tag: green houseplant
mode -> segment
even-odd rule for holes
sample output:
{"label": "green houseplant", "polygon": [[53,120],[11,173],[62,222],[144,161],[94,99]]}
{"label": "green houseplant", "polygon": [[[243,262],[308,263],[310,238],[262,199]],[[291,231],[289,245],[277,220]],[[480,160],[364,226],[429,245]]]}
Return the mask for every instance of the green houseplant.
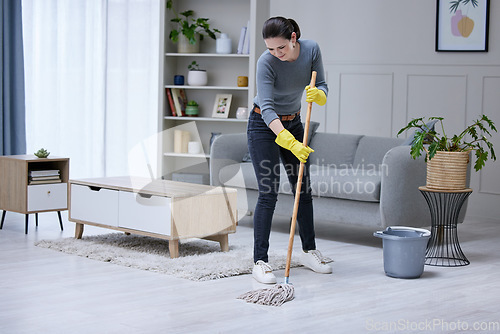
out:
{"label": "green houseplant", "polygon": [[[166,4],[167,8],[173,12],[174,18],[169,21],[174,22],[176,27],[170,31],[169,38],[175,43],[179,42],[179,52],[198,52],[199,46],[198,39],[202,41],[205,35],[215,40],[216,38],[216,33],[220,33],[220,30],[210,27],[209,20],[208,18],[194,18],[194,10],[187,10],[180,13],[177,13],[173,7],[172,0],[168,0]],[[183,38],[187,41],[189,45],[185,46],[181,43]],[[187,49],[181,49],[187,46]]]}
{"label": "green houseplant", "polygon": [[[482,115],[482,117],[474,121],[461,132],[459,134],[447,135],[444,128],[444,117],[429,117],[428,121],[437,121],[440,125],[441,129],[441,133],[435,130],[434,126],[430,126],[423,117],[412,120],[398,132],[398,136],[407,130],[414,129],[416,130],[410,145],[410,154],[415,159],[421,156],[424,151],[426,152],[425,160],[427,163],[427,187],[439,189],[456,189],[465,188],[465,180],[468,160],[471,152],[474,152],[476,158],[474,168],[477,172],[482,169],[489,158],[496,161],[496,157],[493,145],[489,140],[493,131],[498,132],[493,122],[486,115]],[[445,185],[440,184],[447,178],[454,184],[449,188]],[[429,174],[438,171],[437,175]]]}

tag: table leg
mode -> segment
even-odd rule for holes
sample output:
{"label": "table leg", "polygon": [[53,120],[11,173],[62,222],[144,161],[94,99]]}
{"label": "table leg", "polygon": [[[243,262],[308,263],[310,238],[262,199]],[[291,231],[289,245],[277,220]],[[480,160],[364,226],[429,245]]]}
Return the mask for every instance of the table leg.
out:
{"label": "table leg", "polygon": [[179,257],[179,240],[169,240],[169,248],[170,256],[171,258],[175,258]]}
{"label": "table leg", "polygon": [[75,226],[75,238],[77,239],[81,239],[83,234],[84,228],[84,224],[79,223],[77,222]]}
{"label": "table leg", "polygon": [[221,250],[223,252],[228,252],[229,250],[228,234],[224,234],[222,235],[215,235],[202,238],[204,239],[217,242],[221,243],[220,244]]}
{"label": "table leg", "polygon": [[60,225],[61,231],[63,231],[63,225],[61,216],[61,212],[59,211],[57,211],[58,216]]}
{"label": "table leg", "polygon": [[4,222],[6,213],[8,211],[4,210],[3,211],[1,220],[0,229],[4,228],[3,227]]}
{"label": "table leg", "polygon": [[223,252],[228,252],[229,250],[228,235],[226,234],[224,235],[220,235],[219,237],[219,241],[222,253]]}

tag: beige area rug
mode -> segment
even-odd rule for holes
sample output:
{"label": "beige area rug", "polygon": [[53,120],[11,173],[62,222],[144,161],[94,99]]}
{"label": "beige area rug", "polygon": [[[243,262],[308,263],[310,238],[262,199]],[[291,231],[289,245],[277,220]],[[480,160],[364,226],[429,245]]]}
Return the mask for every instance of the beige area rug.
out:
{"label": "beige area rug", "polygon": [[[169,258],[168,240],[136,235],[126,235],[122,233],[111,233],[102,235],[85,236],[81,239],[67,238],[52,240],[43,240],[36,242],[35,246],[46,248],[87,258],[129,267],[171,275],[196,281],[204,281],[251,273],[253,266],[253,245],[242,245],[230,240],[230,252],[221,252],[219,243],[199,239],[181,240],[179,247],[180,257],[173,259]],[[286,261],[286,249],[281,252],[275,251],[269,251],[269,262],[273,269],[284,269]],[[299,266],[297,260],[292,256],[292,267]]]}

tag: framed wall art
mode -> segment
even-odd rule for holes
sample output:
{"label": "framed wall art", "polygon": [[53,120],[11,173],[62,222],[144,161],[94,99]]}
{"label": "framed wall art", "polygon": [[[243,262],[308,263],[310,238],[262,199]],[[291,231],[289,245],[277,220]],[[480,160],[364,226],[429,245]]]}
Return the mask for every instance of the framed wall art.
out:
{"label": "framed wall art", "polygon": [[436,51],[461,52],[488,52],[489,10],[490,0],[437,0],[435,49]]}
{"label": "framed wall art", "polygon": [[232,94],[217,94],[216,97],[213,109],[212,117],[217,118],[228,118],[231,102],[232,98]]}

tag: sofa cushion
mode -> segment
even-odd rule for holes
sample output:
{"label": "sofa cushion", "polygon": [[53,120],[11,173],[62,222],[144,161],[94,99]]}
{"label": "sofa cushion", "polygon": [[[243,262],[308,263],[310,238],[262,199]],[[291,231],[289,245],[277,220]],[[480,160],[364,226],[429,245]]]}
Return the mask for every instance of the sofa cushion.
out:
{"label": "sofa cushion", "polygon": [[[242,163],[229,165],[222,168],[219,173],[219,178],[222,184],[229,187],[245,188],[248,189],[258,190],[258,185],[254,170],[252,163]],[[286,174],[286,172],[282,164],[280,164],[280,184],[279,193],[292,194],[292,193]]]}
{"label": "sofa cushion", "polygon": [[362,136],[358,135],[327,133],[319,132],[314,135],[309,146],[314,149],[314,152],[310,154],[309,158],[310,164],[323,165],[339,168],[351,166],[353,162],[357,146]]}
{"label": "sofa cushion", "polygon": [[355,168],[367,169],[369,170],[374,168],[379,169],[385,155],[388,151],[394,147],[401,145],[404,140],[397,138],[390,138],[370,136],[364,136],[359,142],[352,167]]}
{"label": "sofa cushion", "polygon": [[334,168],[326,166],[311,165],[310,169],[311,177],[311,187],[314,195],[318,197],[329,197],[361,201],[374,202],[380,202],[381,176],[381,172],[377,169],[338,168]]}

